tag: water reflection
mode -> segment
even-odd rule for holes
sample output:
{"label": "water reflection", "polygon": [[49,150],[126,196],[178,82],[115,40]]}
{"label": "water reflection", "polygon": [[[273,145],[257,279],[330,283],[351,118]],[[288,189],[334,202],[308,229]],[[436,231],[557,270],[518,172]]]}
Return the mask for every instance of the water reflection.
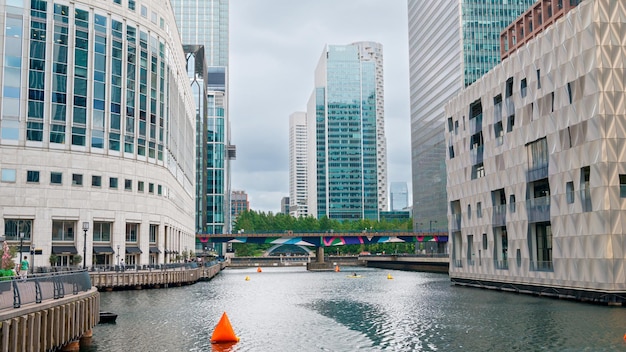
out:
{"label": "water reflection", "polygon": [[[623,336],[626,331],[626,310],[531,296],[452,286],[446,275],[357,268],[362,279],[347,278],[344,272],[310,273],[301,268],[268,268],[259,273],[254,268],[224,271],[213,280],[185,287],[155,290],[108,292],[101,295],[101,309],[118,313],[117,325],[97,325],[91,345],[83,351],[221,351],[225,352],[262,351],[538,351],[610,351],[626,349]],[[230,346],[210,345],[212,331],[223,312],[227,313],[240,342]],[[387,280],[387,273],[392,273],[394,280]]]}

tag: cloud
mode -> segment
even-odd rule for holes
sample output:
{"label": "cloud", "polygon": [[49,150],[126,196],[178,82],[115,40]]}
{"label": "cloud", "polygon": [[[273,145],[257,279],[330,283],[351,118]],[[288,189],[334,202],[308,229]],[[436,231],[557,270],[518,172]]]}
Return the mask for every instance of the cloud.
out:
{"label": "cloud", "polygon": [[231,142],[237,146],[237,159],[232,162],[232,188],[247,191],[253,210],[279,212],[282,197],[288,196],[288,121],[290,113],[306,110],[306,104],[313,89],[314,72],[325,44],[347,44],[359,41],[375,41],[383,44],[385,91],[385,112],[388,160],[388,181],[410,181],[410,130],[407,17],[405,1],[357,0],[327,0],[305,1],[281,0],[238,0],[230,2],[230,100]]}

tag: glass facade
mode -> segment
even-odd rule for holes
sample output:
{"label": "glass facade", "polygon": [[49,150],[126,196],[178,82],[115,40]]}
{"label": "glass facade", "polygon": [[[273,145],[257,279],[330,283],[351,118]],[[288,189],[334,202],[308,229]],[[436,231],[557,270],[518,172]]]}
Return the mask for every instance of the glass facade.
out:
{"label": "glass facade", "polygon": [[461,0],[461,19],[464,85],[468,86],[481,77],[500,62],[500,33],[520,15],[528,9],[536,0],[525,0],[509,1],[505,0],[495,1],[473,0]]}
{"label": "glass facade", "polygon": [[[202,89],[206,98],[206,107],[203,111],[203,116],[197,115],[197,155],[204,159],[196,162],[196,193],[201,199],[196,199],[196,232],[202,234],[230,233],[230,163],[227,151],[230,141],[228,126],[228,54],[229,36],[228,27],[229,19],[228,14],[229,0],[172,0],[171,3],[175,13],[179,30],[184,44],[191,46],[204,46],[204,58],[206,75]],[[204,250],[202,245],[198,239],[195,246],[197,251]],[[197,94],[202,88],[195,86],[194,90]]]}
{"label": "glass facade", "polygon": [[[379,96],[377,87],[382,84],[382,78],[377,75],[377,65],[382,64],[382,48],[376,43],[357,43],[348,45],[328,45],[325,57],[325,85],[315,89],[316,126],[317,218],[326,217],[341,220],[370,219],[379,219],[379,203],[378,178],[380,166],[377,161],[377,104],[383,97]],[[361,55],[364,46],[371,48],[370,55]]]}
{"label": "glass facade", "polygon": [[[469,85],[500,62],[499,37],[502,30],[529,7],[536,0],[518,0],[514,1],[500,0],[489,1],[479,0],[452,0],[430,1],[408,0],[410,76],[413,219],[415,231],[424,230],[425,224],[436,223],[437,230],[447,231],[447,175],[445,163],[447,148],[444,138],[444,125],[446,120],[443,113],[443,106],[464,87]],[[462,120],[457,128],[464,128]]]}

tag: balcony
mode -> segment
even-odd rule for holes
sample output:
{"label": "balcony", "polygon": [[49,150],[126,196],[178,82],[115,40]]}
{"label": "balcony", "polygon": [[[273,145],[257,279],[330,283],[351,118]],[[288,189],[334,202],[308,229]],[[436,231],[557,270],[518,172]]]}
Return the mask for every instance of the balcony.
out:
{"label": "balcony", "polygon": [[451,216],[451,220],[449,224],[450,231],[452,232],[456,232],[461,231],[461,214],[452,214]]}
{"label": "balcony", "polygon": [[472,118],[469,119],[470,129],[471,134],[474,134],[480,132],[478,131],[482,131],[483,117],[482,113],[481,113]]}
{"label": "balcony", "polygon": [[550,221],[550,196],[536,198],[528,199],[526,204],[528,216],[528,221],[531,223]]}
{"label": "balcony", "polygon": [[527,170],[527,182],[533,182],[538,180],[543,179],[548,177],[548,164],[546,164]]}
{"label": "balcony", "polygon": [[454,267],[461,268],[463,267],[462,262],[462,260],[453,260],[453,263]]}
{"label": "balcony", "polygon": [[531,261],[530,264],[530,270],[533,271],[554,271],[553,265],[553,261]]}
{"label": "balcony", "polygon": [[506,204],[502,204],[493,207],[492,219],[492,223],[494,227],[499,226],[505,226],[506,224]]}
{"label": "balcony", "polygon": [[499,260],[495,259],[494,261],[494,265],[495,269],[500,270],[507,270],[509,269],[508,260]]}
{"label": "balcony", "polygon": [[470,150],[470,154],[471,164],[474,165],[484,162],[483,161],[484,146],[480,145]]}

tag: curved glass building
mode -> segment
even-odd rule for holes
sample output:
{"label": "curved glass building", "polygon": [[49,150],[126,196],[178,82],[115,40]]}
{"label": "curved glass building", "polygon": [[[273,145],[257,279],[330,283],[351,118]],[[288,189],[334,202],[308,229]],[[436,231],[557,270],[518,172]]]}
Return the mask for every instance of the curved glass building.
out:
{"label": "curved glass building", "polygon": [[122,0],[79,1],[7,0],[0,3],[4,31],[0,40],[2,99],[0,103],[0,219],[5,239],[15,244],[24,243],[20,249],[35,267],[54,265],[142,265],[169,262],[194,246],[195,107],[185,67],[186,62],[170,2]]}

